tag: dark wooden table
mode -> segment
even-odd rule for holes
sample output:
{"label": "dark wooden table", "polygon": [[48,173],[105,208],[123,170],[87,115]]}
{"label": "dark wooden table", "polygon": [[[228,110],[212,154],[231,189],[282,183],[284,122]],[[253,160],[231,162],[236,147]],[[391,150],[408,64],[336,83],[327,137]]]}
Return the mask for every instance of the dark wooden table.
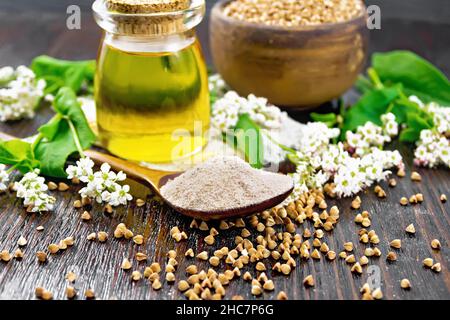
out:
{"label": "dark wooden table", "polygon": [[[233,239],[241,230],[231,230],[220,234],[215,245],[211,248],[204,243],[205,232],[189,229],[190,220],[181,216],[150,195],[145,206],[138,208],[133,202],[128,208],[120,208],[111,215],[105,214],[96,206],[92,209],[93,221],[81,222],[79,209],[73,209],[72,202],[77,199],[77,187],[72,185],[69,191],[55,193],[57,204],[54,212],[42,214],[27,214],[13,194],[7,193],[0,196],[0,250],[14,251],[17,247],[16,242],[22,234],[28,240],[23,261],[12,260],[8,263],[0,263],[0,299],[34,299],[34,287],[41,286],[51,291],[56,299],[65,299],[66,273],[73,270],[78,276],[75,286],[81,293],[92,287],[99,299],[184,299],[175,286],[164,283],[161,291],[153,291],[147,281],[130,282],[130,273],[119,269],[123,258],[132,258],[137,251],[148,253],[149,262],[156,261],[164,264],[167,250],[174,249],[179,253],[177,279],[185,279],[184,268],[192,262],[181,254],[190,246],[196,251],[206,250],[210,252],[224,245],[233,247]],[[372,228],[380,235],[383,258],[370,260],[370,264],[378,267],[375,271],[380,277],[382,290],[386,299],[450,299],[449,251],[450,235],[450,202],[443,204],[438,199],[441,192],[450,195],[450,175],[447,169],[432,170],[418,169],[423,178],[423,183],[412,183],[408,177],[401,179],[395,189],[384,188],[388,191],[387,198],[379,201],[370,190],[362,195],[363,208],[372,214]],[[83,9],[82,30],[69,32],[65,27],[65,9],[70,1],[22,1],[0,3],[0,65],[28,64],[34,56],[44,53],[61,58],[82,59],[94,57],[100,34],[90,15],[87,1],[80,1]],[[367,266],[361,276],[355,276],[342,260],[301,261],[296,257],[298,265],[289,277],[268,273],[275,283],[276,289],[273,293],[264,293],[263,298],[272,300],[280,290],[284,290],[290,299],[360,299],[359,288],[368,280]],[[448,59],[450,26],[446,20],[439,21],[407,16],[403,11],[400,19],[393,14],[397,7],[383,22],[383,30],[372,32],[372,50],[384,50],[400,48],[413,49],[435,63],[448,74],[450,70]],[[337,253],[348,240],[354,242],[356,255],[361,256],[365,246],[359,243],[357,235],[358,227],[353,221],[355,213],[350,207],[350,199],[336,202],[341,209],[341,220],[334,231],[326,234],[326,241]],[[0,125],[0,130],[22,137],[27,136],[51,116],[50,108],[42,108],[35,119]],[[76,237],[75,245],[62,253],[50,256],[46,264],[36,262],[35,253],[68,236]],[[114,227],[122,221],[136,234],[144,234],[145,244],[139,247],[129,241],[112,239]],[[240,280],[232,282],[227,291],[226,299],[238,294],[251,299],[250,285]],[[389,240],[400,238],[404,245],[397,251],[398,261],[389,264],[384,258],[389,249]],[[426,201],[420,205],[401,207],[398,200],[403,196],[408,196],[422,192]],[[189,240],[177,244],[170,238],[169,231],[175,225],[189,234]],[[107,231],[111,238],[104,244],[86,241],[86,237],[90,232]],[[424,268],[421,261],[428,256],[442,264],[442,273],[436,273]],[[410,146],[394,145],[401,150],[407,165],[407,172],[411,172],[412,154]],[[301,282],[306,274],[312,274],[317,281],[314,289],[305,289]],[[439,1],[430,1],[431,5],[423,8],[440,17]],[[142,196],[150,193],[146,187],[133,182],[132,189]],[[401,290],[399,281],[407,277],[414,287],[409,291]],[[207,49],[207,24],[200,26],[200,36]],[[413,236],[408,236],[403,229],[413,222],[418,232]],[[440,251],[432,250],[429,243],[435,238],[439,239],[443,246]],[[417,1],[409,1],[411,12],[421,11]],[[136,263],[133,258],[133,268],[143,270],[146,263]],[[298,227],[300,233],[306,226],[311,227],[309,223]],[[35,231],[38,225],[44,226],[44,231]],[[208,263],[200,263],[201,267],[208,268]],[[253,274],[255,267],[247,267]]]}

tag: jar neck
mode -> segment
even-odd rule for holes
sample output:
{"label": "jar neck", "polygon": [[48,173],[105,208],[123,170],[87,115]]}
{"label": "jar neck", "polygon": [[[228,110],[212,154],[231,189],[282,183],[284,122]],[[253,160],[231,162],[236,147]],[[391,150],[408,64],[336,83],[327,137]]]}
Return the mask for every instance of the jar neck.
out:
{"label": "jar neck", "polygon": [[107,33],[119,36],[142,37],[152,38],[157,37],[179,36],[195,28],[203,19],[205,12],[205,0],[192,0],[191,5],[188,9],[177,11],[146,13],[124,13],[109,11],[105,5],[105,0],[96,0],[92,6],[94,17],[98,25]]}
{"label": "jar neck", "polygon": [[166,52],[177,52],[193,44],[196,40],[196,36],[195,31],[192,29],[184,32],[167,35],[156,36],[136,35],[123,35],[105,31],[104,43],[117,49],[122,51],[129,52],[149,53],[156,52],[154,53]]}

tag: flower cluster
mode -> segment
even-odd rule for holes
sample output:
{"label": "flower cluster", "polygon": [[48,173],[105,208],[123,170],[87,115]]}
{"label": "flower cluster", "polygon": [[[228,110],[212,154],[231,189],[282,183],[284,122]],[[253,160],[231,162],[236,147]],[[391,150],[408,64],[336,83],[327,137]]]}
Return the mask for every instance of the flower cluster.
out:
{"label": "flower cluster", "polygon": [[380,116],[383,124],[382,128],[369,121],[364,124],[365,125],[357,127],[356,133],[349,131],[346,132],[346,139],[348,144],[356,155],[362,156],[370,152],[372,147],[382,147],[386,143],[391,142],[391,138],[398,135],[398,125],[395,118],[395,115],[391,113]]}
{"label": "flower cluster", "polygon": [[351,157],[348,153],[343,157],[344,161],[339,166],[339,168],[334,177],[334,181],[335,187],[334,192],[339,196],[347,197],[357,193],[379,181],[385,180],[392,172],[388,170],[385,170],[394,167],[402,167],[403,165],[402,158],[398,151],[384,151],[374,147],[367,154],[360,158]]}
{"label": "flower cluster", "polygon": [[447,106],[441,106],[436,103],[432,102],[428,104],[424,104],[418,97],[414,96],[409,96],[409,100],[414,102],[418,104],[420,108],[421,108],[428,113],[433,117],[433,121],[438,132],[442,134],[446,134],[450,132],[450,108]]}
{"label": "flower cluster", "polygon": [[49,211],[53,210],[56,199],[53,197],[47,194],[48,187],[45,183],[45,179],[39,176],[39,168],[25,174],[19,182],[15,182],[14,187],[17,193],[17,197],[24,199],[24,206],[26,206],[30,212],[36,212]]}
{"label": "flower cluster", "polygon": [[0,192],[2,192],[6,190],[8,188],[9,176],[8,172],[6,171],[6,167],[4,164],[0,164]]}
{"label": "flower cluster", "polygon": [[235,91],[228,91],[223,97],[216,101],[212,109],[212,124],[223,131],[230,129],[235,127],[239,119],[239,116],[243,114],[248,114],[255,123],[266,129],[276,129],[281,127],[283,118],[286,117],[286,113],[282,112],[279,108],[268,104],[267,99],[257,97],[251,94],[246,98],[239,96]]}
{"label": "flower cluster", "polygon": [[106,163],[102,164],[99,171],[95,172],[93,171],[94,163],[90,158],[86,157],[76,162],[76,166],[70,165],[66,170],[69,179],[76,178],[85,183],[88,184],[80,190],[81,196],[95,199],[98,203],[107,202],[112,206],[125,205],[133,198],[129,193],[130,189],[129,185],[121,185],[117,183],[126,180],[126,175],[121,171],[117,173],[111,171],[111,167]]}
{"label": "flower cluster", "polygon": [[415,156],[415,164],[419,166],[429,167],[432,168],[442,164],[450,169],[450,143],[448,139],[440,133],[430,130],[422,130],[420,134],[420,139],[416,142],[417,146],[414,154]]}
{"label": "flower cluster", "polygon": [[213,74],[208,77],[209,88],[210,92],[213,92],[219,98],[224,96],[228,90],[228,87],[223,79],[220,75],[221,74]]}
{"label": "flower cluster", "polygon": [[32,118],[34,115],[34,109],[37,105],[44,94],[44,91],[46,84],[45,80],[37,80],[35,75],[32,70],[24,66],[20,66],[15,70],[11,67],[4,67],[0,69],[0,121],[16,120],[23,118]]}
{"label": "flower cluster", "polygon": [[450,108],[441,106],[435,103],[424,104],[417,96],[410,96],[409,99],[419,105],[419,107],[432,116],[435,127],[433,130],[422,130],[420,134],[420,138],[416,143],[417,147],[414,154],[415,156],[415,164],[419,166],[429,167],[432,168],[441,165],[443,165],[450,168],[450,142],[448,138],[450,135]]}
{"label": "flower cluster", "polygon": [[318,155],[327,150],[330,143],[330,140],[338,137],[341,131],[337,128],[328,128],[327,125],[321,122],[309,122],[302,128],[301,136],[299,142],[293,147],[306,157],[312,157]]}
{"label": "flower cluster", "polygon": [[[384,151],[375,146],[367,147],[363,155],[358,157],[346,150],[343,143],[334,144],[329,142],[340,134],[338,129],[330,129],[324,123],[309,123],[305,126],[304,135],[296,148],[297,152],[289,156],[290,160],[296,164],[296,171],[292,176],[295,183],[294,191],[287,201],[296,200],[302,194],[310,190],[323,188],[328,183],[333,186],[333,192],[340,197],[347,197],[355,194],[370,186],[374,183],[385,179],[391,173],[388,169],[395,167],[403,167],[402,157],[398,151]],[[393,121],[390,115],[386,122]],[[363,132],[362,128],[358,128],[358,132]],[[381,135],[383,131],[379,126]]]}

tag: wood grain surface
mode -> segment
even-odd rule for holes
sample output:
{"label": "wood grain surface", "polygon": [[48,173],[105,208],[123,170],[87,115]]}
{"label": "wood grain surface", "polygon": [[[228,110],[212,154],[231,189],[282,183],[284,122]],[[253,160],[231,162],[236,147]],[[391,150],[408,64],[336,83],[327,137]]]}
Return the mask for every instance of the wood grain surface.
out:
{"label": "wood grain surface", "polygon": [[[214,246],[207,246],[203,239],[208,233],[189,229],[190,220],[174,212],[150,194],[150,189],[131,181],[133,190],[141,197],[148,195],[146,205],[138,208],[133,201],[127,208],[119,208],[109,215],[96,205],[91,209],[93,221],[83,222],[80,217],[82,210],[73,208],[72,203],[78,198],[77,193],[80,186],[71,186],[68,192],[54,192],[57,202],[54,213],[27,214],[21,206],[21,201],[9,192],[0,196],[0,250],[14,251],[17,247],[16,242],[22,234],[28,241],[23,259],[0,264],[0,299],[34,299],[34,287],[41,286],[52,292],[56,299],[65,299],[66,273],[73,270],[78,276],[75,286],[81,294],[88,288],[93,288],[98,299],[184,299],[175,286],[163,282],[162,290],[154,291],[147,280],[134,283],[130,280],[130,273],[120,269],[121,262],[126,257],[133,261],[133,270],[141,270],[152,261],[165,262],[167,250],[174,249],[179,253],[177,279],[185,279],[184,269],[195,260],[184,258],[183,254],[188,247],[197,252],[204,250],[210,252],[225,245],[233,247],[233,238],[241,232],[237,229],[221,232]],[[450,203],[440,203],[439,194],[446,193],[450,198],[450,172],[441,168],[434,170],[418,169],[424,179],[422,183],[414,183],[407,177],[400,179],[397,187],[392,189],[384,185],[388,198],[379,200],[370,189],[362,197],[362,208],[372,214],[372,227],[379,236],[383,258],[370,259],[370,265],[377,266],[374,270],[380,277],[382,290],[386,299],[450,299],[449,252],[450,234]],[[69,31],[65,29],[65,12],[51,6],[40,12],[39,4],[29,10],[20,10],[20,5],[0,4],[0,65],[28,64],[34,56],[44,53],[61,58],[82,59],[94,57],[101,33],[88,13],[83,15],[82,31]],[[359,288],[368,280],[367,266],[361,276],[352,275],[348,266],[340,259],[330,262],[324,259],[303,261],[296,258],[298,264],[289,277],[268,273],[275,283],[276,290],[257,299],[274,299],[279,290],[284,290],[290,299],[360,299]],[[448,53],[449,43],[444,43],[444,33],[449,31],[448,25],[436,25],[426,22],[398,21],[390,20],[391,29],[409,33],[394,32],[374,35],[373,50],[414,46],[427,57],[438,57],[440,67],[447,71],[450,67],[447,60],[439,58]],[[331,249],[339,252],[346,241],[355,243],[355,255],[360,258],[365,246],[359,243],[357,232],[359,228],[353,221],[356,212],[350,208],[350,199],[336,201],[341,210],[341,219],[333,233],[326,233],[325,238]],[[0,130],[21,137],[28,136],[53,113],[44,105],[35,119],[1,124]],[[46,251],[47,245],[69,236],[75,236],[75,245],[56,255],[49,255],[48,263],[40,264],[35,257],[36,250]],[[136,234],[143,234],[146,242],[140,247],[130,241],[113,239],[112,234],[116,225],[122,221]],[[237,294],[249,299],[255,298],[250,294],[251,285],[241,280],[230,282],[225,299]],[[395,238],[402,239],[403,247],[396,251],[399,260],[389,264],[384,258],[389,249],[389,242]],[[425,200],[423,204],[403,207],[399,204],[400,197],[412,195],[419,192],[423,193]],[[173,225],[188,233],[188,240],[177,244],[168,234]],[[436,273],[424,268],[421,261],[428,256],[442,264],[442,273]],[[110,236],[106,243],[90,242],[85,238],[90,232],[106,231]],[[405,158],[408,174],[411,170],[412,156],[410,146],[395,145]],[[307,289],[301,283],[306,274],[312,274],[317,282],[315,288]],[[149,258],[147,263],[137,263],[134,258],[135,252],[145,252]],[[406,291],[399,287],[402,277],[411,280],[412,290]],[[431,250],[430,241],[435,238],[442,242],[442,250]],[[403,229],[413,222],[417,231],[414,236],[407,235]],[[415,30],[428,41],[413,44]],[[206,25],[202,24],[200,34],[206,47]],[[312,225],[308,222],[298,227],[299,232]],[[195,262],[202,268],[208,268],[208,262]],[[293,114],[298,118],[304,119],[306,114]],[[255,275],[254,266],[245,268]],[[35,229],[40,225],[44,226],[43,232]],[[273,264],[272,260],[266,260],[266,265]]]}

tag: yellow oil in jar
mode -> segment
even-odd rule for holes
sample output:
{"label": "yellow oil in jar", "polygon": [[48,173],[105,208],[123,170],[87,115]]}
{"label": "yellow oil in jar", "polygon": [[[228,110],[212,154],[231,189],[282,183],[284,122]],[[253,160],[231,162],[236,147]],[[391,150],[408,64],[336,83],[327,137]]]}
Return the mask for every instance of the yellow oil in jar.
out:
{"label": "yellow oil in jar", "polygon": [[[96,79],[96,88],[97,122],[101,144],[114,154],[127,159],[159,163],[174,161],[194,153],[206,144],[205,133],[210,123],[210,111],[207,72],[199,44],[196,41],[186,47],[174,52],[133,52],[120,50],[105,42],[100,49]],[[178,148],[179,140],[173,137],[173,133],[181,130],[188,133],[188,147]],[[184,145],[187,137],[183,137]]]}

